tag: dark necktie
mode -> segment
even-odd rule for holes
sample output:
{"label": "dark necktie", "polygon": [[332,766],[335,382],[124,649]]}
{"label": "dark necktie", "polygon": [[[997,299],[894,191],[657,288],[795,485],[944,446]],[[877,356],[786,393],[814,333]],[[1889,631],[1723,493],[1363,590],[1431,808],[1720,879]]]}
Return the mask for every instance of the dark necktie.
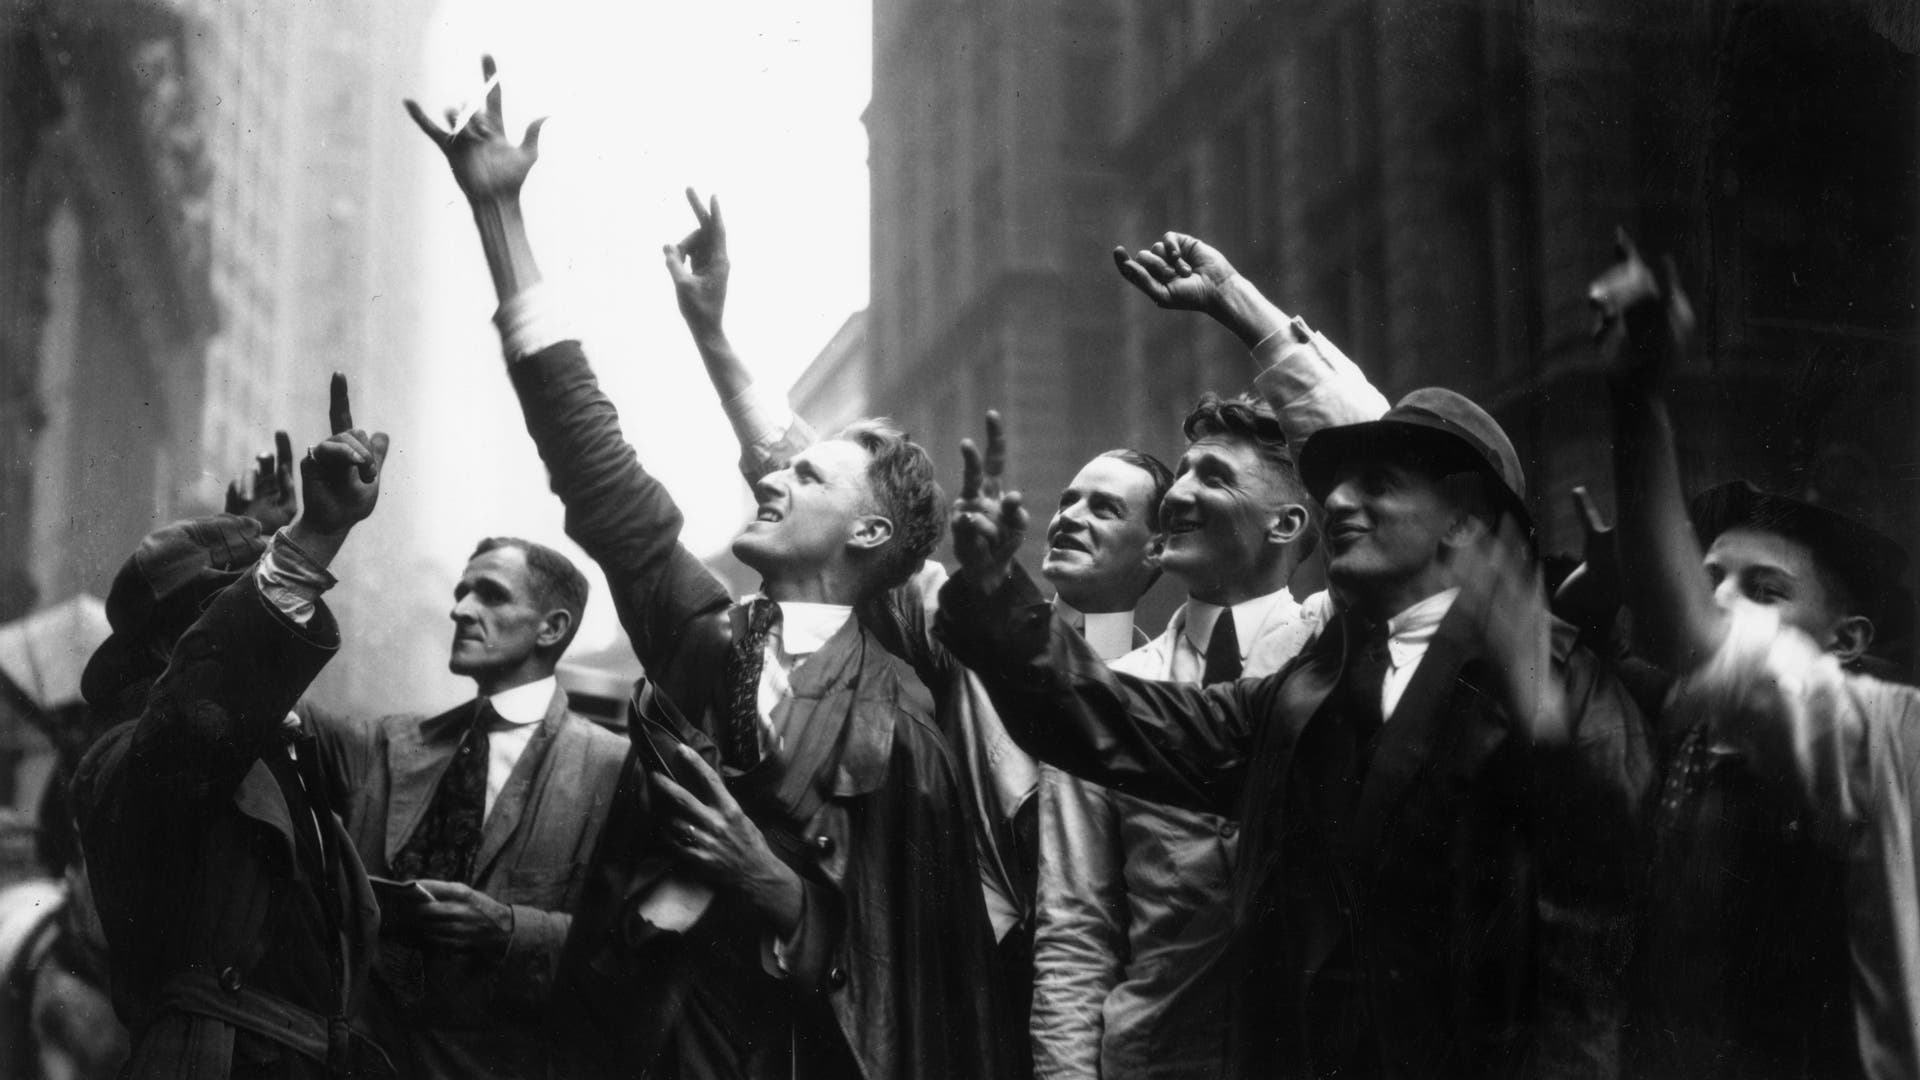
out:
{"label": "dark necktie", "polygon": [[1353,637],[1344,681],[1347,689],[1347,713],[1354,735],[1358,772],[1363,778],[1372,755],[1375,740],[1384,723],[1383,700],[1384,682],[1390,666],[1388,629],[1385,623],[1359,626],[1360,632]]}
{"label": "dark necktie", "polygon": [[1242,675],[1243,666],[1233,611],[1230,607],[1222,610],[1215,623],[1207,646],[1202,681],[1203,685],[1236,680]]}
{"label": "dark necktie", "polygon": [[740,770],[750,769],[760,761],[758,692],[764,667],[766,642],[781,619],[780,609],[774,601],[761,597],[750,603],[744,632],[732,642],[724,671],[728,696],[723,748],[725,762]]}
{"label": "dark necktie", "polygon": [[418,827],[394,859],[391,868],[394,877],[404,880],[424,878],[470,884],[485,818],[485,801],[489,760],[489,729],[499,716],[488,700],[481,699]]}

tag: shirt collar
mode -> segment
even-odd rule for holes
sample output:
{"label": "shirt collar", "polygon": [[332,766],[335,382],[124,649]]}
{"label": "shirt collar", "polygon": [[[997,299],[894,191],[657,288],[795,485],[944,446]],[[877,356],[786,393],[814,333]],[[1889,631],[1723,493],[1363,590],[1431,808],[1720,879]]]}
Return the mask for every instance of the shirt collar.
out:
{"label": "shirt collar", "polygon": [[505,725],[517,727],[539,722],[544,719],[558,686],[557,677],[551,676],[492,694],[489,701]]}
{"label": "shirt collar", "polygon": [[1415,655],[1424,651],[1457,597],[1459,588],[1448,588],[1414,604],[1387,620],[1388,646],[1392,661],[1396,668],[1404,664],[1407,652],[1411,650]]}
{"label": "shirt collar", "polygon": [[817,651],[852,618],[852,606],[806,602],[788,601],[779,603],[781,621],[776,631],[781,650],[789,656],[805,656]]}
{"label": "shirt collar", "polygon": [[[1259,632],[1275,615],[1284,615],[1299,607],[1289,590],[1284,587],[1271,593],[1251,598],[1232,605],[1236,633],[1241,659],[1245,662],[1259,638]],[[1183,633],[1190,645],[1200,654],[1205,655],[1223,607],[1190,597],[1186,600]]]}
{"label": "shirt collar", "polygon": [[1120,612],[1084,613],[1056,597],[1054,601],[1054,610],[1078,628],[1090,647],[1102,661],[1112,660],[1129,652],[1134,648],[1135,615],[1133,611]]}

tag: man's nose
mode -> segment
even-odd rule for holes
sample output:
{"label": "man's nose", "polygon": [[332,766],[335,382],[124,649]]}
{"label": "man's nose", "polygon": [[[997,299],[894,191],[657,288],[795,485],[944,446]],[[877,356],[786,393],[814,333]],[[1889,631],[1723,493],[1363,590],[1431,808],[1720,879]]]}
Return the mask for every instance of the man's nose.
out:
{"label": "man's nose", "polygon": [[1323,500],[1323,506],[1326,511],[1329,523],[1343,511],[1349,515],[1358,511],[1359,501],[1355,484],[1351,480],[1336,484]]}
{"label": "man's nose", "polygon": [[1738,582],[1737,575],[1730,574],[1714,585],[1713,596],[1716,605],[1723,610],[1730,610],[1739,602],[1742,597]]}
{"label": "man's nose", "polygon": [[1199,484],[1191,473],[1176,479],[1162,499],[1162,516],[1163,522],[1170,510],[1176,509],[1185,510],[1194,505]]}

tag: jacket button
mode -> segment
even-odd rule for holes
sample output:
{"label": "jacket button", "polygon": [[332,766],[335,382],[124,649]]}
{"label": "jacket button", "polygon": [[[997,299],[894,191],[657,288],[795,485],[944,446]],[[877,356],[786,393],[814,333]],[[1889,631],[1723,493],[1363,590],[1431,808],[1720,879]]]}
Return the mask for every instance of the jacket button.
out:
{"label": "jacket button", "polygon": [[242,981],[240,973],[232,966],[222,968],[218,975],[219,985],[228,992],[237,992],[241,989]]}
{"label": "jacket button", "polygon": [[830,836],[823,833],[814,838],[814,846],[821,857],[828,857],[832,855],[835,849],[835,840]]}
{"label": "jacket button", "polygon": [[848,980],[848,976],[843,968],[836,966],[830,970],[827,976],[827,983],[831,989],[838,990],[845,987]]}
{"label": "jacket button", "polygon": [[1232,821],[1225,821],[1219,826],[1218,831],[1219,836],[1226,839],[1231,839],[1235,837],[1239,830],[1238,822]]}

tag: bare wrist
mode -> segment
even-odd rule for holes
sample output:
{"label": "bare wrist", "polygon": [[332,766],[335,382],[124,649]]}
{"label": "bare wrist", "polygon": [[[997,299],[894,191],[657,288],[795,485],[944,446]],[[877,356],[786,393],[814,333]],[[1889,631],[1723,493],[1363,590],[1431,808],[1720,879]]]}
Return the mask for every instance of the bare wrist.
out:
{"label": "bare wrist", "polygon": [[470,205],[499,301],[504,302],[541,281],[542,277],[533,255],[526,231],[519,197],[517,193],[476,200]]}
{"label": "bare wrist", "polygon": [[1236,335],[1249,350],[1286,325],[1291,319],[1284,311],[1270,301],[1245,277],[1236,273],[1219,289],[1219,303],[1212,313],[1215,319]]}

